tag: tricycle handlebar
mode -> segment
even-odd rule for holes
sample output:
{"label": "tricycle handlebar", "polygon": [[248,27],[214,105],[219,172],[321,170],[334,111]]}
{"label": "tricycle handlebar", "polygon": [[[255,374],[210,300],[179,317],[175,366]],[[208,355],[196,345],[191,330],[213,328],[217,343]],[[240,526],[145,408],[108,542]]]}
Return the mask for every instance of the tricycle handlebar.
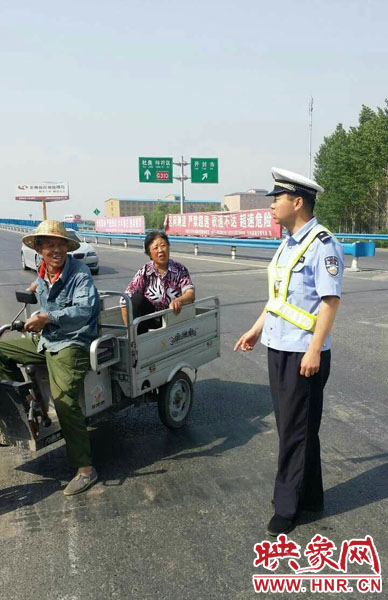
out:
{"label": "tricycle handlebar", "polygon": [[25,323],[24,322],[19,320],[9,324],[6,324],[0,327],[0,337],[2,336],[4,332],[8,330],[11,331],[19,331],[19,332],[23,331]]}

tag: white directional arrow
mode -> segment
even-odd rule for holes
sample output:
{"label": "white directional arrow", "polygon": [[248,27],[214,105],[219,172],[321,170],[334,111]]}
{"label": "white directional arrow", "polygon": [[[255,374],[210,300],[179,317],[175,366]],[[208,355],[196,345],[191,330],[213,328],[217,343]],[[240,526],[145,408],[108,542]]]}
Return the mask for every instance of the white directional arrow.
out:
{"label": "white directional arrow", "polygon": [[147,179],[148,180],[151,175],[151,172],[147,169],[144,174]]}
{"label": "white directional arrow", "polygon": [[208,173],[204,173],[202,176],[202,181],[203,181],[208,178]]}

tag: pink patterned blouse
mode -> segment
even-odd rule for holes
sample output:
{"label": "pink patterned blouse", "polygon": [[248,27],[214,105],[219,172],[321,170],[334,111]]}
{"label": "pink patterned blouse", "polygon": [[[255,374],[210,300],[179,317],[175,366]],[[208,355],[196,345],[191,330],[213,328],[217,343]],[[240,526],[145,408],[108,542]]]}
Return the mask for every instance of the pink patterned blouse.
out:
{"label": "pink patterned blouse", "polygon": [[168,268],[165,274],[161,275],[155,267],[152,260],[148,261],[142,268],[138,270],[125,291],[130,297],[136,292],[140,292],[155,306],[156,310],[162,310],[167,308],[172,300],[182,295],[189,289],[195,289],[187,269],[183,264],[170,259],[168,263]]}

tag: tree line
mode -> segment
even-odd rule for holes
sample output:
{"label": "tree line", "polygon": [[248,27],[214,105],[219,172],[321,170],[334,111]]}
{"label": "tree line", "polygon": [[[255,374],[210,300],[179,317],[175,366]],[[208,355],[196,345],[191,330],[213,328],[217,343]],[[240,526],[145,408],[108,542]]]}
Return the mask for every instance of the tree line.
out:
{"label": "tree line", "polygon": [[382,232],[387,228],[388,213],[387,209],[388,197],[388,99],[384,108],[379,108],[375,111],[363,104],[359,117],[359,124],[355,127],[350,127],[347,132],[340,122],[333,133],[324,139],[315,158],[314,175],[317,181],[325,190],[318,198],[315,211],[319,220],[333,231],[341,232],[374,233]]}
{"label": "tree line", "polygon": [[[180,203],[163,202],[162,200],[158,200],[153,209],[151,214],[145,214],[145,224],[146,228],[157,229],[163,229],[166,214],[180,214]],[[203,212],[209,212],[214,210],[214,206],[205,204],[201,210]]]}

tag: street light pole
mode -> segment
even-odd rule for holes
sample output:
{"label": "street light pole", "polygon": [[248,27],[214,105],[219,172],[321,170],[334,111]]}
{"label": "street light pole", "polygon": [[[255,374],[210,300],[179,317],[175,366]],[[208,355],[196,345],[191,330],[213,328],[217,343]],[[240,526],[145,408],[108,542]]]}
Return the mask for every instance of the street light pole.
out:
{"label": "street light pole", "polygon": [[312,123],[313,103],[313,97],[310,98],[309,107],[309,160],[308,173],[308,177],[311,178],[311,173],[312,153]]}

